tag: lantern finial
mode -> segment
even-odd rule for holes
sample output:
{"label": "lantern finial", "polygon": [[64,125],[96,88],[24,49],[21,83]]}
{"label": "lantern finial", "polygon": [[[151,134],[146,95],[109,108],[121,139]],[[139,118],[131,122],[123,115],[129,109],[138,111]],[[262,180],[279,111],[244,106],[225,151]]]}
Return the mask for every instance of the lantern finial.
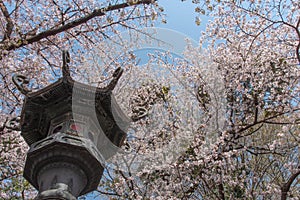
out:
{"label": "lantern finial", "polygon": [[69,67],[70,59],[70,55],[68,51],[67,50],[63,50],[62,53],[63,64],[62,67],[63,77],[70,77],[70,71]]}

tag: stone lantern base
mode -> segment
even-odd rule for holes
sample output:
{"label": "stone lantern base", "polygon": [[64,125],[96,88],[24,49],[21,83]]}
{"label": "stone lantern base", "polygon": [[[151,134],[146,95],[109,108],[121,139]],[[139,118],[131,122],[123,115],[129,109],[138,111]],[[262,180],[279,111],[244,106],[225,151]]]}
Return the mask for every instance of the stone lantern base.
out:
{"label": "stone lantern base", "polygon": [[95,190],[98,185],[103,172],[103,168],[101,164],[102,159],[96,147],[90,140],[74,136],[72,136],[62,133],[57,133],[46,138],[31,145],[31,147],[27,155],[24,172],[24,177],[39,191],[39,195],[36,198],[36,200],[49,199],[71,199],[71,200],[75,199],[79,196]]}
{"label": "stone lantern base", "polygon": [[68,185],[66,185],[62,183],[58,183],[51,187],[50,189],[43,192],[38,195],[34,200],[76,200],[76,198],[70,193]]}

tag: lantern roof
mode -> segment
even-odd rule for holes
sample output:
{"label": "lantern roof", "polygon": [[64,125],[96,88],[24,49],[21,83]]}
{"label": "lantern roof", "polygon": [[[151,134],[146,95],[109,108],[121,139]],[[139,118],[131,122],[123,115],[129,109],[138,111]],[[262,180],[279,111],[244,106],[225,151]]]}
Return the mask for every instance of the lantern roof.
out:
{"label": "lantern roof", "polygon": [[111,81],[106,87],[102,88],[92,86],[82,83],[74,81],[70,75],[68,64],[70,60],[68,52],[64,51],[63,54],[63,63],[62,67],[63,77],[59,79],[55,82],[37,91],[31,92],[24,86],[30,82],[23,75],[14,75],[13,80],[20,92],[24,94],[25,98],[21,114],[21,133],[28,145],[32,144],[47,137],[48,131],[51,125],[51,120],[62,115],[72,120],[74,111],[83,115],[87,115],[91,112],[95,112],[97,117],[98,122],[105,134],[115,145],[120,146],[126,136],[126,134],[116,122],[116,117],[119,122],[125,117],[119,112],[113,112],[113,109],[118,106],[112,96],[112,92],[122,74],[123,70],[120,68],[116,69],[114,73]]}

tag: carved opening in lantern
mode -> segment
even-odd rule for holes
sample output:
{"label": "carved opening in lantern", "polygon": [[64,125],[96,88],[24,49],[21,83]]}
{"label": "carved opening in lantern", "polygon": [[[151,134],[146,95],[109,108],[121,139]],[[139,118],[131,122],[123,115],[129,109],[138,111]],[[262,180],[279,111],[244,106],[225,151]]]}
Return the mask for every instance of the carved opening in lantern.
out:
{"label": "carved opening in lantern", "polygon": [[61,131],[63,127],[62,125],[57,125],[59,126],[55,127],[52,133],[53,134],[55,134]]}

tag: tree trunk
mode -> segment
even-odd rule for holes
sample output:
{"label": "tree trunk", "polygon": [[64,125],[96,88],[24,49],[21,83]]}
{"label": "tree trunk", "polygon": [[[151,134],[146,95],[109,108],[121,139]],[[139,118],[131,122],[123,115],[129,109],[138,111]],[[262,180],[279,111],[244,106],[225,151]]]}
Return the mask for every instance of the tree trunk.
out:
{"label": "tree trunk", "polygon": [[298,171],[290,177],[288,181],[284,184],[283,185],[281,188],[281,200],[287,200],[288,194],[290,187],[293,182],[297,177],[299,174],[300,176],[300,170]]}

